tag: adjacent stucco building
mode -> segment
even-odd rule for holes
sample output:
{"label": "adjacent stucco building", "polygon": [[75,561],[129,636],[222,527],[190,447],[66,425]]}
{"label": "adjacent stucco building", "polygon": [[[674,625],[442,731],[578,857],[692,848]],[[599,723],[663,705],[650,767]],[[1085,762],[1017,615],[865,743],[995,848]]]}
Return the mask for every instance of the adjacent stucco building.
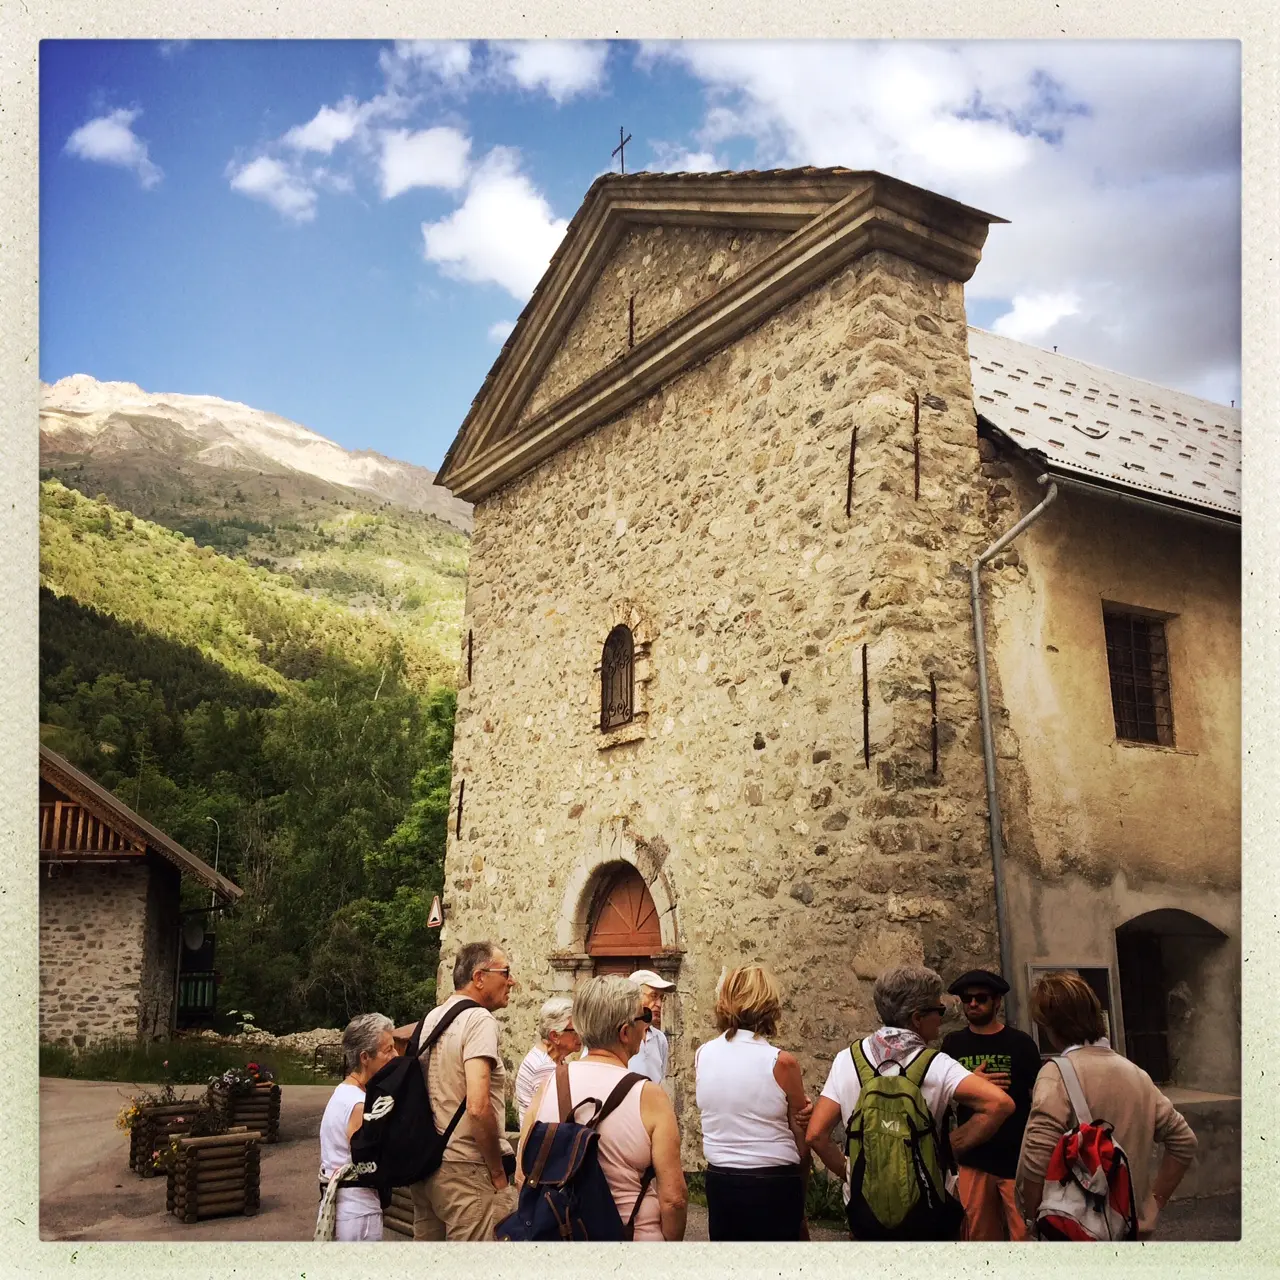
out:
{"label": "adjacent stucco building", "polygon": [[[712,1032],[713,989],[724,965],[761,959],[782,978],[790,1012],[782,1037],[817,1084],[833,1054],[874,1023],[870,983],[891,962],[921,959],[947,974],[1002,961],[986,787],[999,795],[1007,969],[1023,1007],[1034,966],[1079,966],[1105,993],[1119,1042],[1142,1018],[1123,1005],[1130,989],[1159,993],[1169,1014],[1128,1037],[1180,1083],[1235,1093],[1239,1077],[1239,415],[967,328],[963,292],[995,217],[875,173],[809,169],[755,174],[605,176],[593,186],[447,454],[438,481],[475,505],[446,869],[441,990],[460,942],[489,935],[506,945],[523,988],[508,1017],[510,1056],[524,1053],[540,1000],[591,972],[648,965],[672,977],[673,1087],[692,1159],[699,1151],[691,1096],[693,1047]],[[985,758],[971,591],[973,561],[1044,498],[1046,471],[1062,476],[1056,499],[1018,540],[982,569],[993,769]],[[1224,483],[1212,494],[1196,488],[1174,446],[1201,441],[1191,420]],[[1161,453],[1117,441],[1138,420],[1104,394],[1146,387],[1141,413]]]}
{"label": "adjacent stucco building", "polygon": [[41,1041],[82,1047],[111,1038],[144,1039],[168,1035],[173,1028],[181,946],[180,881],[187,874],[225,905],[237,900],[243,892],[52,750],[40,746],[39,1028]]}

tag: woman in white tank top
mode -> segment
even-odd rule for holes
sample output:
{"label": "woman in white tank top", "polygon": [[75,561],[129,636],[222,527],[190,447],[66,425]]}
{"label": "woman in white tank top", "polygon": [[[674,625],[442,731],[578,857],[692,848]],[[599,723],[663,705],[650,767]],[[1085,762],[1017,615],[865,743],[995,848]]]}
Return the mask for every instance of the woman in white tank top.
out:
{"label": "woman in white tank top", "polygon": [[722,1036],[701,1046],[695,1055],[696,1099],[701,1115],[710,1240],[791,1240],[804,1239],[804,1188],[809,1154],[803,1133],[812,1109],[795,1056],[770,1044],[781,1013],[781,993],[775,977],[762,966],[750,965],[726,973],[717,992],[716,1017]]}
{"label": "woman in white tank top", "polygon": [[[335,1090],[324,1111],[320,1126],[320,1181],[322,1194],[334,1172],[351,1162],[351,1138],[362,1123],[366,1083],[378,1070],[395,1056],[392,1021],[380,1014],[359,1015],[349,1023],[343,1034],[344,1061],[349,1073]],[[374,1189],[342,1186],[337,1190],[335,1241],[374,1241],[383,1239],[383,1218],[378,1192]]]}
{"label": "woman in white tank top", "polygon": [[[688,1195],[681,1166],[678,1124],[671,1102],[659,1085],[637,1083],[598,1128],[600,1165],[623,1223],[631,1219],[645,1170],[652,1164],[655,1173],[634,1217],[634,1240],[682,1240],[685,1226]],[[575,1103],[590,1097],[604,1100],[628,1072],[628,1064],[649,1025],[642,1018],[640,987],[619,975],[607,975],[586,980],[575,991],[572,1014],[573,1025],[585,1045],[586,1057],[567,1061],[571,1101]],[[560,1119],[554,1073],[544,1080],[526,1113],[517,1160],[517,1187],[524,1181],[524,1147],[535,1122]],[[580,1118],[585,1121],[590,1115],[584,1108]]]}

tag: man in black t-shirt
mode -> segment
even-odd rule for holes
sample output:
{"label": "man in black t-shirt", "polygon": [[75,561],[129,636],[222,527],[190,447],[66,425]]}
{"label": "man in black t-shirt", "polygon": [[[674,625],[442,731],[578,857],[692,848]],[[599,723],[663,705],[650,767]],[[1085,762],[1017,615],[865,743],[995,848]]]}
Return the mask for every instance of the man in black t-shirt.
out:
{"label": "man in black t-shirt", "polygon": [[[1001,976],[985,970],[973,970],[959,977],[947,990],[960,998],[969,1027],[949,1034],[942,1041],[942,1051],[1007,1091],[1015,1102],[1015,1112],[986,1144],[966,1151],[960,1160],[959,1191],[965,1210],[964,1240],[1027,1240],[1031,1236],[1015,1202],[1014,1185],[1021,1143],[1030,1110],[1032,1089],[1041,1065],[1039,1049],[1030,1035],[1004,1024],[1000,1017],[1001,998],[1010,988]],[[965,1121],[969,1114],[961,1107],[958,1120]]]}

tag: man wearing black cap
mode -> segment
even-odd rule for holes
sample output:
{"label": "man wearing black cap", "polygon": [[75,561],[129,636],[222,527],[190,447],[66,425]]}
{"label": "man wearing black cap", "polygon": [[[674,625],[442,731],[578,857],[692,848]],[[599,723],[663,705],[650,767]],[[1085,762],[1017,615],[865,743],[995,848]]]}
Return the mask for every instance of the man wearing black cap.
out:
{"label": "man wearing black cap", "polygon": [[[1031,1237],[1015,1202],[1014,1185],[1021,1143],[1030,1110],[1032,1089],[1041,1065],[1039,1049],[1030,1035],[1004,1024],[1000,1018],[1001,997],[1010,989],[1003,977],[985,970],[972,970],[959,977],[947,990],[960,998],[969,1027],[946,1035],[941,1050],[974,1072],[981,1074],[1011,1094],[1016,1110],[987,1143],[967,1150],[959,1159],[959,1192],[965,1209],[964,1240],[1024,1240]],[[969,1114],[960,1107],[959,1120],[964,1123]]]}

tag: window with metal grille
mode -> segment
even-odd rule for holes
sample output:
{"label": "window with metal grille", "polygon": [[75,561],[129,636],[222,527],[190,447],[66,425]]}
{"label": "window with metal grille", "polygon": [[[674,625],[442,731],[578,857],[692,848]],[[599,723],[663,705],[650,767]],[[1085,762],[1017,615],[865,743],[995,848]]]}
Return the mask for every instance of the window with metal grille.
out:
{"label": "window with metal grille", "polygon": [[1174,745],[1167,648],[1164,621],[1158,618],[1104,608],[1104,624],[1116,736],[1120,739],[1169,746]]}
{"label": "window with metal grille", "polygon": [[607,731],[628,723],[633,719],[634,696],[634,646],[632,633],[626,625],[619,625],[610,632],[604,644],[601,669],[601,731]]}

